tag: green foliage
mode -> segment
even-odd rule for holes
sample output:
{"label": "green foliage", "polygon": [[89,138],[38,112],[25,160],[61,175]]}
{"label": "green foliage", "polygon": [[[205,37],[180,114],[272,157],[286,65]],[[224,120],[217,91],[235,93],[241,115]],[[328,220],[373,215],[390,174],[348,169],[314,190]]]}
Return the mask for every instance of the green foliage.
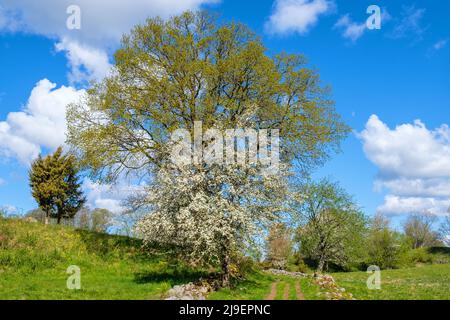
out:
{"label": "green foliage", "polygon": [[67,154],[63,154],[62,147],[59,147],[55,153],[42,158],[41,155],[32,163],[29,173],[30,186],[32,190],[32,194],[39,206],[46,214],[46,224],[50,217],[56,218],[59,225],[62,218],[72,218],[83,205],[86,201],[82,194],[81,188],[81,184],[77,175],[77,170],[74,156]]}
{"label": "green foliage", "polygon": [[151,166],[159,166],[167,160],[167,143],[173,130],[184,128],[193,132],[194,121],[202,121],[204,130],[211,128],[223,129],[248,127],[256,129],[280,129],[282,156],[286,163],[296,158],[303,169],[323,162],[332,150],[338,149],[340,142],[350,130],[342,121],[329,97],[329,87],[322,86],[318,74],[307,66],[304,56],[283,54],[272,57],[267,55],[261,40],[243,25],[234,23],[220,25],[206,12],[188,12],[167,21],[158,18],[148,19],[145,24],[136,26],[129,35],[124,36],[121,47],[115,54],[115,72],[100,83],[91,88],[86,99],[80,104],[71,105],[68,110],[68,141],[77,151],[82,165],[91,171],[92,175],[105,180],[116,179],[120,174],[144,172]]}
{"label": "green foliage", "polygon": [[401,253],[407,251],[408,244],[404,236],[394,231],[389,228],[389,220],[378,214],[372,221],[368,234],[366,244],[367,242],[367,255],[366,266],[375,265],[383,269],[398,268],[400,263]]}
{"label": "green foliage", "polygon": [[297,193],[297,198],[302,199],[294,207],[300,219],[300,226],[297,232],[297,239],[299,243],[300,251],[306,261],[312,262],[320,273],[326,267],[332,265],[339,268],[348,269],[362,262],[364,250],[364,238],[366,230],[366,219],[348,194],[336,184],[326,180],[316,183],[312,182],[302,187]]}

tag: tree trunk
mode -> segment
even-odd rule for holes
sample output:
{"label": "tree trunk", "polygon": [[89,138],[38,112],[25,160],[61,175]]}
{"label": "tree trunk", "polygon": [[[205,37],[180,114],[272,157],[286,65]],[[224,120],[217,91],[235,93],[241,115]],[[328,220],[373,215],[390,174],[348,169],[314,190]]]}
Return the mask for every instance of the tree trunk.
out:
{"label": "tree trunk", "polygon": [[322,273],[324,268],[325,262],[325,260],[322,256],[319,260],[319,262],[316,272],[320,274],[321,273]]}
{"label": "tree trunk", "polygon": [[48,225],[49,223],[49,212],[46,212],[45,217],[45,225]]}
{"label": "tree trunk", "polygon": [[230,267],[229,269],[230,263],[230,259],[228,254],[225,254],[222,264],[222,273],[223,271],[222,280],[222,286],[225,287],[229,287],[230,285]]}
{"label": "tree trunk", "polygon": [[57,220],[57,224],[59,225],[61,221],[61,215],[58,215]]}

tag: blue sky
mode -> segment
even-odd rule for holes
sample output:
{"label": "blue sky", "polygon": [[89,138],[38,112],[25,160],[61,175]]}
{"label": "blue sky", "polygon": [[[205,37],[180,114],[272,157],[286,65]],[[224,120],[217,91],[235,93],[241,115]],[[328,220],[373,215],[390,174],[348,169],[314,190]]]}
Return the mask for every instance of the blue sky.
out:
{"label": "blue sky", "polygon": [[[379,211],[402,219],[409,213],[429,212],[443,216],[450,207],[450,131],[446,125],[450,119],[450,2],[434,0],[400,1],[365,0],[268,0],[264,1],[210,0],[165,1],[155,0],[111,1],[105,6],[102,1],[49,1],[0,0],[0,206],[16,207],[26,211],[36,206],[30,194],[27,178],[27,163],[38,152],[48,152],[64,140],[64,105],[82,94],[85,81],[100,78],[107,72],[113,51],[118,46],[120,35],[147,16],[160,15],[166,17],[188,9],[204,8],[218,13],[223,21],[241,21],[260,35],[270,54],[282,51],[305,54],[313,67],[318,70],[324,83],[332,86],[337,110],[355,131],[343,144],[343,151],[316,173],[315,177],[330,176],[342,183],[369,215]],[[119,191],[87,181],[85,186],[90,204],[120,211],[120,198],[129,190],[124,184]],[[82,30],[68,30],[66,26],[66,7],[76,3],[81,9]],[[368,30],[365,24],[369,4],[383,8],[381,30]]]}

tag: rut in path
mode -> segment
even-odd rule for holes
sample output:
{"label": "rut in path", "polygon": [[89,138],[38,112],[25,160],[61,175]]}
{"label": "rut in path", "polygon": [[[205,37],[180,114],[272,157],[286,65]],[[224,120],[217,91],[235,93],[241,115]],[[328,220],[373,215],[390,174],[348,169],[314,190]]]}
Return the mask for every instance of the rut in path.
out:
{"label": "rut in path", "polygon": [[289,300],[289,296],[290,284],[288,283],[286,283],[284,290],[283,296],[283,300]]}
{"label": "rut in path", "polygon": [[[277,289],[279,282],[280,284],[279,279],[271,284],[271,289],[269,294],[266,298],[265,300],[275,300],[275,299],[277,295]],[[298,280],[295,284],[296,298],[298,300],[305,300],[305,298],[301,290],[300,282]],[[289,300],[290,287],[290,283],[286,283],[284,287],[283,296],[283,300]]]}
{"label": "rut in path", "polygon": [[297,298],[297,300],[305,300],[305,298],[301,290],[300,282],[296,282],[295,286]]}
{"label": "rut in path", "polygon": [[269,294],[266,298],[265,300],[275,300],[277,292],[277,286],[279,282],[277,281],[275,282],[273,282],[271,286],[271,290]]}

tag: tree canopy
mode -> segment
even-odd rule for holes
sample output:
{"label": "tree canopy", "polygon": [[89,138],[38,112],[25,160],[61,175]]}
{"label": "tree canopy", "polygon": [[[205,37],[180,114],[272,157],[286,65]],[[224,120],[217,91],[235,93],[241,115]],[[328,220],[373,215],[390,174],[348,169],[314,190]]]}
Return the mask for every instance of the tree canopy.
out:
{"label": "tree canopy", "polygon": [[349,195],[337,184],[323,179],[322,181],[310,183],[304,186],[297,193],[297,199],[301,199],[294,208],[300,219],[300,225],[298,229],[297,239],[299,240],[301,252],[307,259],[314,262],[318,272],[322,272],[326,266],[330,263],[342,268],[347,268],[349,264],[362,260],[362,250],[367,221],[365,217]]}
{"label": "tree canopy", "polygon": [[78,171],[76,167],[76,160],[74,156],[69,154],[63,154],[63,150],[60,146],[54,153],[43,158],[41,155],[32,163],[29,173],[30,186],[32,190],[32,194],[39,206],[45,213],[45,223],[48,224],[50,218],[56,218],[58,225],[62,218],[70,218],[74,216],[86,201],[81,190],[81,183],[79,182]]}
{"label": "tree canopy", "polygon": [[330,151],[336,149],[349,130],[335,110],[329,94],[330,88],[322,85],[318,73],[307,66],[305,56],[285,53],[269,56],[259,38],[243,25],[233,23],[220,25],[206,12],[186,12],[167,21],[156,18],[148,19],[145,24],[136,26],[129,35],[123,37],[122,46],[115,54],[115,65],[112,74],[89,90],[87,97],[81,102],[70,106],[68,113],[68,141],[77,152],[82,165],[90,170],[92,175],[103,180],[115,180],[121,173],[140,172],[147,175],[149,166],[160,166],[167,158],[166,144],[173,130],[184,128],[193,132],[194,121],[202,121],[205,129],[212,128],[224,129],[233,128],[280,129],[282,157],[286,161],[295,160],[303,170],[319,164],[326,159]]}

